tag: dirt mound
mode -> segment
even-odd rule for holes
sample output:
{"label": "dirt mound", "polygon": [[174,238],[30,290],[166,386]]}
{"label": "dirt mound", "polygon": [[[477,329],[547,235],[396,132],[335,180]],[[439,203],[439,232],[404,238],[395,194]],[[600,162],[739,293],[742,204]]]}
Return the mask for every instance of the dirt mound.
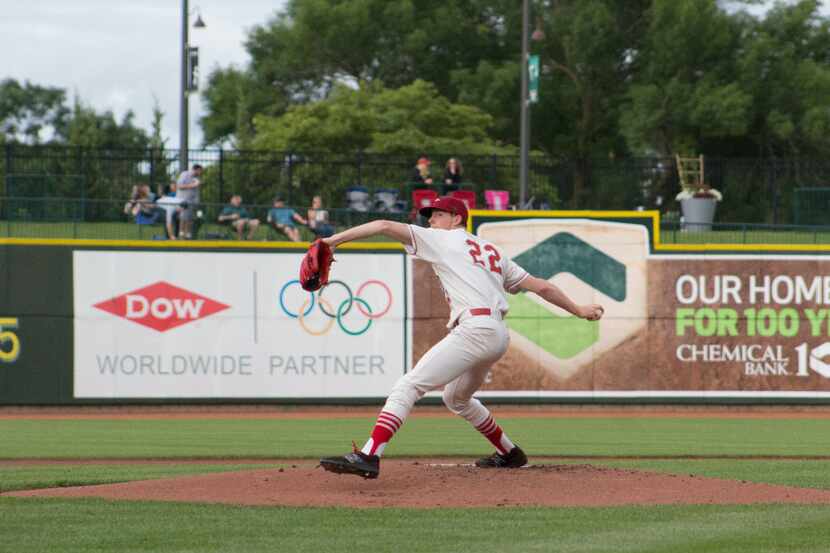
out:
{"label": "dirt mound", "polygon": [[272,468],[93,486],[59,488],[7,493],[2,495],[22,497],[96,497],[114,500],[148,500],[256,505],[432,508],[437,507],[549,506],[592,506],[674,504],[826,503],[830,503],[830,491],[700,477],[598,467],[587,464],[573,465],[538,465],[512,470],[480,469],[451,460],[383,460],[380,479],[366,480],[353,476],[327,473],[313,463],[304,461],[278,469]]}

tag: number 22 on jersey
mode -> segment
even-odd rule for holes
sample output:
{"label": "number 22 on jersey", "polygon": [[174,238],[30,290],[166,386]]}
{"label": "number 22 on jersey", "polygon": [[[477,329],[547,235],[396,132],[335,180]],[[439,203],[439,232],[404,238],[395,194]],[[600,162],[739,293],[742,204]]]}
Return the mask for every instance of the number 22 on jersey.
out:
{"label": "number 22 on jersey", "polygon": [[[482,246],[477,242],[469,238],[465,243],[471,247],[468,252],[472,259],[474,264],[478,265],[486,270],[488,269],[492,272],[501,274],[502,270],[498,264],[501,258],[495,247],[489,244],[485,245],[483,249],[486,253],[482,254]],[[481,258],[486,255],[487,263]]]}

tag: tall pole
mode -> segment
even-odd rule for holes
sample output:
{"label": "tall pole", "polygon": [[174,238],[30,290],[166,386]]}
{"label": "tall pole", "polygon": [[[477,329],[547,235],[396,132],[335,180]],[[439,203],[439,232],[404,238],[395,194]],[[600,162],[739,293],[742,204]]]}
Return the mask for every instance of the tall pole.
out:
{"label": "tall pole", "polygon": [[519,204],[522,208],[527,200],[528,182],[528,156],[530,129],[528,98],[528,74],[529,40],[528,33],[530,16],[529,11],[529,0],[523,0],[522,11],[522,44],[521,67],[520,131],[520,169],[519,174],[520,188]]}
{"label": "tall pole", "polygon": [[181,86],[180,109],[180,171],[185,171],[188,167],[188,144],[189,116],[187,83],[188,79],[188,0],[182,0],[182,5],[181,58]]}

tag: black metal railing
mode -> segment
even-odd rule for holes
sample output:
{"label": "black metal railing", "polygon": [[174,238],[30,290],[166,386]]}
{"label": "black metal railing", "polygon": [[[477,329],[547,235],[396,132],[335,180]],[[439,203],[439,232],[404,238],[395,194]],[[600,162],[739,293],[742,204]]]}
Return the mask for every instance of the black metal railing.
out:
{"label": "black metal railing", "polygon": [[[395,189],[403,201],[411,201],[411,186],[407,186],[415,163],[412,156],[364,153],[342,154],[210,149],[190,151],[190,162],[204,165],[202,200],[208,203],[226,203],[231,194],[241,194],[246,203],[268,205],[275,196],[283,196],[290,205],[308,205],[314,195],[321,194],[326,205],[345,208],[347,193],[357,185],[370,191]],[[158,193],[179,173],[178,150],[112,150],[57,146],[32,146],[6,143],[0,165],[0,196],[71,198],[114,201],[128,198],[134,185],[145,183]],[[530,157],[527,195],[533,208],[570,209],[658,209],[670,218],[681,210],[675,196],[680,190],[673,158],[636,158],[571,161],[536,155]],[[826,207],[830,207],[830,194],[824,194],[821,207],[808,191],[830,187],[830,160],[778,159],[731,159],[706,157],[706,181],[724,194],[718,206],[716,220],[774,224],[819,224]],[[484,191],[489,189],[508,190],[512,205],[519,199],[519,156],[495,155],[461,156],[465,179],[481,207],[485,204]],[[434,162],[432,176],[440,182],[447,154],[430,154]]]}
{"label": "black metal railing", "polygon": [[[6,197],[0,199],[0,236],[4,238],[51,238],[137,240],[168,240],[167,213],[164,204],[148,202],[140,216],[133,215],[128,208],[129,202],[83,198],[32,198]],[[206,203],[195,205],[195,229],[193,238],[199,240],[235,239],[236,235],[230,225],[219,222],[219,215],[228,204]],[[326,208],[330,222],[336,231],[380,218],[404,222],[414,221],[409,211],[385,209],[360,211],[344,208]],[[249,204],[243,206],[251,217],[261,221],[253,240],[289,241],[289,236],[268,223],[268,213],[274,205]],[[314,232],[309,226],[297,224],[301,239],[308,240],[315,238]],[[304,219],[308,216],[307,207],[294,206],[294,210]],[[176,214],[176,206],[166,206]],[[174,227],[178,224],[173,216]]]}

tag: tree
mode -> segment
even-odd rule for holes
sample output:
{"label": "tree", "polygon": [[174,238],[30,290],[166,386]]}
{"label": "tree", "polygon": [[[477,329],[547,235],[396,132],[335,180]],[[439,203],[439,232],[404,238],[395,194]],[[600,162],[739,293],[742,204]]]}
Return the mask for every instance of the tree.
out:
{"label": "tree", "polygon": [[78,147],[71,158],[65,160],[75,166],[64,168],[65,175],[79,176],[80,182],[69,181],[73,188],[83,187],[82,192],[74,195],[90,198],[102,198],[120,199],[128,197],[130,188],[135,184],[135,175],[140,174],[137,158],[127,155],[112,155],[112,151],[125,150],[146,150],[150,145],[150,138],[144,130],[135,126],[133,122],[134,114],[129,110],[118,122],[111,111],[99,113],[76,97],[65,128],[58,140],[65,145]]}
{"label": "tree", "polygon": [[[519,92],[521,64],[521,3],[510,0],[423,0],[416,2],[408,0],[291,0],[283,12],[251,32],[246,44],[252,60],[245,75],[225,75],[239,83],[248,82],[256,90],[282,100],[278,108],[315,102],[332,94],[338,83],[371,83],[380,81],[390,88],[399,88],[420,79],[431,83],[450,102],[476,106],[489,114],[494,122],[487,127],[491,141],[519,144]],[[648,0],[536,0],[533,8],[550,38],[534,46],[543,57],[543,65],[550,70],[543,76],[541,101],[533,106],[532,145],[537,149],[559,157],[586,160],[578,166],[579,183],[588,180],[590,157],[627,151],[619,134],[617,108],[633,66],[626,61],[641,39]],[[209,118],[225,121],[225,136],[233,126],[235,108],[230,103],[224,108],[217,103]],[[246,106],[252,119],[261,111],[261,105],[249,101]],[[349,48],[342,48],[346,36]],[[214,87],[220,89],[219,78]]]}
{"label": "tree", "polygon": [[510,25],[519,14],[518,6],[509,0],[459,0],[449,1],[423,0],[290,0],[284,11],[265,25],[254,28],[246,45],[252,58],[252,69],[267,83],[287,86],[291,93],[305,95],[306,100],[319,97],[321,87],[329,90],[344,79],[352,82],[381,80],[391,88],[397,88],[420,78],[434,83],[442,94],[450,96],[450,71],[457,68],[473,66],[481,59],[503,58],[514,51],[518,41],[517,27]]}
{"label": "tree", "polygon": [[[288,106],[321,100],[332,93],[336,85],[380,81],[390,88],[398,88],[420,79],[433,83],[441,95],[457,102],[460,91],[453,75],[456,70],[477,67],[482,59],[501,62],[518,59],[520,8],[513,0],[453,0],[447,1],[423,0],[415,2],[408,0],[290,0],[284,10],[265,24],[253,28],[245,44],[252,61],[246,70],[219,69],[211,75],[207,88],[208,114],[202,122],[207,142],[213,143],[230,138],[236,133],[237,110],[234,100],[244,90],[251,119],[260,113],[278,117]],[[517,83],[518,73],[513,73],[513,80]]]}
{"label": "tree", "polygon": [[84,104],[82,100],[76,98],[65,128],[61,133],[61,137],[68,145],[102,149],[146,149],[151,141],[145,130],[136,127],[133,122],[135,114],[131,111],[127,111],[119,123],[111,111],[107,111],[101,114],[97,113],[92,107]]}
{"label": "tree", "polygon": [[637,53],[638,70],[628,90],[629,104],[621,114],[620,121],[630,147],[636,152],[655,151],[663,155],[700,153],[703,141],[708,138],[740,138],[748,131],[752,97],[735,81],[736,65],[741,49],[741,38],[746,25],[740,16],[731,16],[719,8],[716,0],[652,0],[646,38],[641,52]]}
{"label": "tree", "polygon": [[751,154],[765,157],[809,155],[825,155],[830,153],[830,69],[827,63],[830,50],[830,22],[820,15],[820,3],[816,0],[802,0],[794,4],[776,4],[761,21],[751,20],[738,63],[738,83],[753,99],[750,111],[747,138]]}
{"label": "tree", "polygon": [[285,94],[276,87],[260,82],[256,74],[247,70],[240,70],[233,67],[225,69],[219,68],[210,74],[203,96],[207,106],[207,115],[200,118],[205,144],[229,144],[233,147],[241,148],[245,147],[245,139],[251,136],[253,129],[253,114],[263,114],[273,116],[282,114],[289,103]]}
{"label": "tree", "polygon": [[46,137],[63,129],[68,112],[65,102],[66,96],[63,89],[36,85],[26,81],[22,84],[13,79],[5,79],[0,84],[0,133],[6,141],[20,141],[38,145]]}
{"label": "tree", "polygon": [[254,148],[284,151],[352,153],[362,150],[375,153],[396,153],[412,155],[427,151],[477,154],[488,154],[503,149],[488,137],[487,131],[493,120],[490,116],[475,107],[452,103],[440,95],[433,84],[417,80],[412,84],[395,89],[387,89],[380,82],[364,83],[357,90],[341,85],[336,86],[329,98],[314,103],[292,107],[281,117],[256,116],[255,120],[257,134],[253,142]]}
{"label": "tree", "polygon": [[322,193],[326,199],[339,199],[348,185],[365,182],[367,175],[358,173],[359,157],[383,154],[395,162],[373,165],[371,183],[405,183],[408,171],[405,167],[423,153],[472,156],[482,154],[515,152],[514,148],[502,146],[487,136],[493,118],[475,107],[452,103],[439,94],[433,84],[422,81],[391,90],[375,80],[356,89],[338,84],[326,99],[292,107],[281,117],[255,116],[256,133],[250,147],[271,153],[252,168],[258,173],[238,173],[245,184],[238,192],[252,201],[269,203],[276,191],[287,195],[297,206],[311,200],[310,192]]}
{"label": "tree", "polygon": [[551,100],[540,105],[540,116],[556,124],[541,125],[537,134],[539,143],[551,154],[573,160],[573,188],[571,205],[583,205],[583,192],[591,182],[593,159],[628,153],[620,137],[618,122],[627,86],[637,67],[637,52],[641,50],[650,0],[563,0],[554,2],[543,14],[547,38],[541,45],[542,64],[550,68],[549,75],[542,84],[549,92]]}

